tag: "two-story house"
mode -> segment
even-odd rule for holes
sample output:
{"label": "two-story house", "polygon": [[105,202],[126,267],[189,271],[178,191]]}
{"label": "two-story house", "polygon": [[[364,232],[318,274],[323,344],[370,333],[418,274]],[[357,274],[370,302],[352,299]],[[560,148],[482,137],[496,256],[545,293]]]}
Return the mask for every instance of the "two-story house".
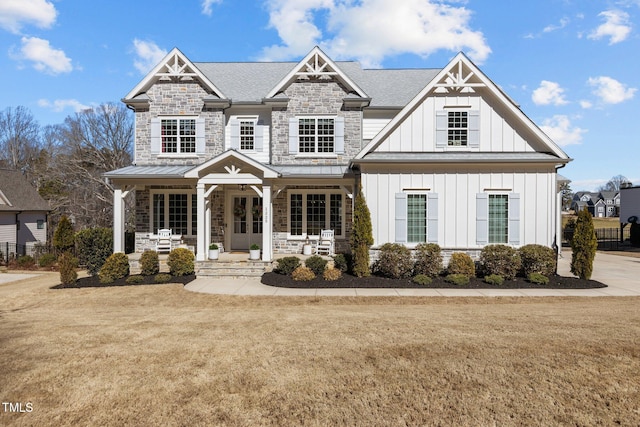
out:
{"label": "two-story house", "polygon": [[245,251],[254,243],[262,247],[262,260],[271,260],[275,253],[301,253],[304,241],[316,238],[322,229],[335,230],[337,252],[348,251],[354,196],[362,190],[370,207],[375,241],[373,249],[387,242],[400,242],[412,247],[421,242],[436,242],[446,251],[466,251],[475,256],[485,244],[502,243],[518,246],[531,243],[552,246],[560,229],[557,171],[571,159],[530,120],[510,98],[461,53],[442,69],[364,69],[356,62],[335,62],[316,46],[300,62],[246,63],[193,62],[175,48],[122,100],[135,112],[136,127],[134,164],[105,174],[114,187],[114,250],[123,251],[123,195],[136,191],[136,252],[150,247],[149,235],[161,228],[170,228],[195,248],[197,260],[204,260],[209,242],[221,242],[226,250]]}

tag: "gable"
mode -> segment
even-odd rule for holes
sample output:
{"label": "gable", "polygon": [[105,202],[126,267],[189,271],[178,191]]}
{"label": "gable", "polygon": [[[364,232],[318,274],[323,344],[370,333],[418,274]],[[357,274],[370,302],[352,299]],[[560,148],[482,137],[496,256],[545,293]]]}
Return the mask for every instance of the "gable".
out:
{"label": "gable", "polygon": [[[455,151],[460,152],[493,153],[548,153],[554,156],[556,161],[569,162],[568,156],[523,113],[514,102],[472,63],[464,54],[460,53],[427,84],[419,94],[414,97],[356,157],[355,162],[373,153],[426,153]],[[458,113],[464,116],[467,141],[461,146],[456,146],[447,140],[447,128]]]}

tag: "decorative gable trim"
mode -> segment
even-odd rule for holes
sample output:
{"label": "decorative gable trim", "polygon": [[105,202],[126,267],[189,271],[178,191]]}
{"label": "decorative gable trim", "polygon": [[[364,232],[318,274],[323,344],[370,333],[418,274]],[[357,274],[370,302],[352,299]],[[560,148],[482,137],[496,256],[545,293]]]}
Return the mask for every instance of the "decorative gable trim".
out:
{"label": "decorative gable trim", "polygon": [[396,130],[426,98],[436,93],[473,93],[482,88],[493,96],[513,114],[548,148],[548,152],[552,153],[560,160],[568,161],[569,157],[534,123],[520,109],[503,91],[499,88],[467,57],[462,53],[458,53],[448,65],[444,68],[364,147],[354,158],[352,162],[356,163],[372,152]]}
{"label": "decorative gable trim", "polygon": [[219,99],[227,99],[227,97],[176,47],[170,52],[169,52],[151,72],[125,97],[124,102],[135,102],[134,98],[146,92],[152,85],[161,80],[168,81],[198,81],[214,95]]}
{"label": "decorative gable trim", "polygon": [[235,171],[239,171],[247,166],[250,168],[258,170],[262,174],[263,178],[276,178],[280,176],[278,172],[255,160],[233,149],[229,149],[221,154],[185,172],[184,177],[187,178],[200,178],[206,174],[208,170],[215,168],[216,165],[225,163],[230,159],[234,160],[231,165],[231,169]]}
{"label": "decorative gable trim", "polygon": [[299,79],[315,79],[319,80],[326,79],[336,79],[342,83],[348,90],[354,92],[359,98],[368,98],[365,92],[343,72],[339,68],[317,45],[297,65],[267,94],[266,98],[273,98],[279,93],[285,90],[290,84]]}

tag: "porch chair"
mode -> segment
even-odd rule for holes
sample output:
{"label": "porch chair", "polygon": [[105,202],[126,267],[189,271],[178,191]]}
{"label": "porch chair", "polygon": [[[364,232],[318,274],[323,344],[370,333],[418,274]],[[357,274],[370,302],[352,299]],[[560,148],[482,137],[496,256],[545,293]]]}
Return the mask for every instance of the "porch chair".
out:
{"label": "porch chair", "polygon": [[334,254],[334,230],[321,230],[320,237],[316,246],[316,255],[325,254],[330,256]]}
{"label": "porch chair", "polygon": [[159,229],[158,232],[158,238],[156,241],[156,252],[166,251],[171,253],[172,247],[172,229]]}

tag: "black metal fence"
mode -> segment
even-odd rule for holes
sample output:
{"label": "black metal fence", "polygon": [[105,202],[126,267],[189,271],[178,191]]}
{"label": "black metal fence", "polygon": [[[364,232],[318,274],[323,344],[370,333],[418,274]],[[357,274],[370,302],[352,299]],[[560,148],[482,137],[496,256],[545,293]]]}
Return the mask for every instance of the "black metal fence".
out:
{"label": "black metal fence", "polygon": [[5,263],[5,264],[14,259],[16,259],[22,256],[28,255],[34,258],[36,264],[42,254],[50,252],[52,250],[47,245],[37,242],[32,242],[25,244],[19,244],[7,242],[0,242],[0,262]]}
{"label": "black metal fence", "polygon": [[[595,229],[596,236],[598,241],[598,250],[620,250],[625,244],[625,240],[628,240],[630,236],[630,227],[625,227],[621,232],[621,228],[603,228]],[[570,246],[570,243],[573,237],[574,229],[565,229],[563,233],[563,245]]]}

